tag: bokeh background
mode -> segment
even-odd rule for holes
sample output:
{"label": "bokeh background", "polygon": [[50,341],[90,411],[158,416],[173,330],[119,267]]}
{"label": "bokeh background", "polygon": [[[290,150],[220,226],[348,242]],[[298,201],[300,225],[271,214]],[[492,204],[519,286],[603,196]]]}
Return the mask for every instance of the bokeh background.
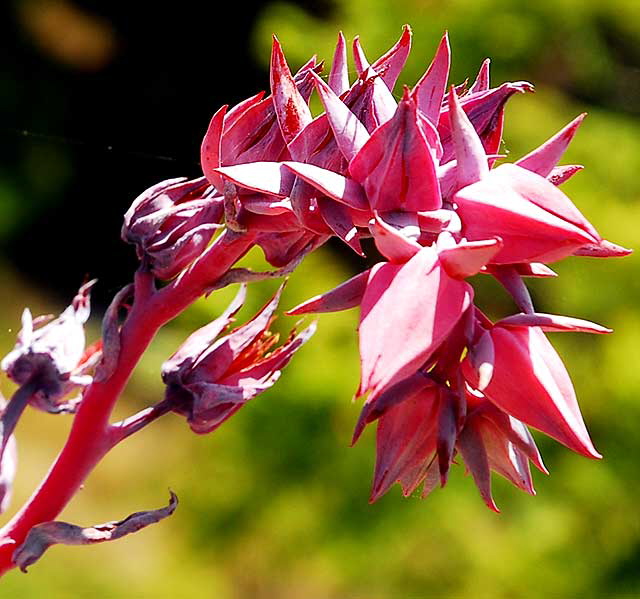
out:
{"label": "bokeh background", "polygon": [[[560,278],[532,284],[538,309],[596,320],[616,329],[612,336],[556,335],[552,339],[570,369],[594,442],[606,459],[587,461],[546,438],[537,437],[551,476],[535,475],[538,497],[527,496],[495,477],[494,488],[501,515],[488,511],[462,467],[455,468],[450,485],[423,501],[394,489],[374,505],[366,503],[374,461],[374,432],[370,429],[354,449],[347,446],[360,407],[350,402],[358,377],[354,312],[323,316],[318,334],[297,356],[276,387],[243,409],[213,435],[197,438],[177,416],[169,416],[127,441],[102,463],[62,517],[87,526],[164,504],[169,486],[180,495],[180,507],[171,519],[115,543],[86,547],[55,547],[26,575],[13,571],[0,582],[0,597],[153,597],[386,599],[436,597],[640,597],[640,350],[640,267],[637,255],[621,260],[569,259],[557,266]],[[10,350],[24,304],[37,313],[55,312],[65,306],[85,276],[98,277],[90,335],[97,336],[100,315],[113,293],[129,281],[135,262],[132,249],[118,241],[122,215],[137,194],[159,179],[197,175],[199,142],[213,111],[268,87],[270,34],[277,33],[294,68],[314,53],[329,61],[337,30],[342,29],[350,40],[358,33],[371,59],[394,43],[406,22],[414,28],[414,48],[400,83],[414,84],[429,62],[443,30],[449,30],[453,51],[452,82],[473,76],[484,57],[492,56],[493,82],[526,79],[536,83],[537,93],[510,100],[504,141],[512,158],[526,153],[584,110],[590,114],[565,158],[588,167],[564,188],[605,237],[636,249],[640,220],[640,6],[636,0],[541,0],[528,4],[507,0],[343,0],[210,4],[184,0],[178,4],[105,2],[82,0],[6,0],[0,9],[0,281],[0,350]],[[191,330],[215,316],[234,291],[200,302],[161,333],[133,378],[118,413],[126,415],[160,398],[159,365]],[[70,419],[31,412],[18,427],[20,463],[13,508],[22,503],[46,470],[68,432]],[[285,308],[334,285],[362,267],[336,243],[309,257],[292,278],[282,301]],[[481,303],[494,315],[515,310],[500,288],[478,280]],[[252,287],[246,316],[273,292],[275,282]],[[7,396],[13,386],[3,378],[0,387]]]}

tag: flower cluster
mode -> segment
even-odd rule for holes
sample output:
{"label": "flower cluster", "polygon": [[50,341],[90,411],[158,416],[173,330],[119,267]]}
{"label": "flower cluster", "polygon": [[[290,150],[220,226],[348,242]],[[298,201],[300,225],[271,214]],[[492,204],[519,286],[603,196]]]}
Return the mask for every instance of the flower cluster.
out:
{"label": "flower cluster", "polygon": [[[101,340],[85,349],[84,325],[88,319],[91,282],[83,285],[71,304],[56,320],[24,313],[17,344],[0,366],[19,387],[6,405],[0,396],[0,512],[7,507],[16,463],[14,429],[27,404],[51,413],[75,413],[73,427],[60,455],[26,505],[0,530],[0,574],[16,565],[25,570],[54,543],[83,544],[116,539],[170,516],[178,504],[173,492],[168,505],[98,526],[82,527],[54,520],[96,465],[117,444],[168,412],[181,415],[195,433],[211,433],[253,398],[275,385],[284,367],[315,331],[315,323],[277,345],[278,337],[270,331],[283,287],[255,316],[233,330],[227,331],[244,302],[246,283],[290,274],[306,255],[335,235],[357,254],[374,253],[378,262],[339,286],[290,310],[290,314],[320,313],[359,307],[360,384],[355,396],[365,401],[352,438],[355,443],[369,423],[377,422],[377,455],[371,499],[376,500],[398,481],[406,496],[421,488],[423,497],[445,482],[459,453],[488,506],[497,511],[491,492],[492,469],[526,492],[534,493],[530,464],[547,472],[528,427],[536,428],[585,457],[600,458],[585,427],[568,372],[544,333],[570,331],[609,333],[609,329],[581,319],[536,312],[524,278],[556,276],[547,264],[574,255],[603,257],[627,255],[630,251],[605,240],[558,187],[583,167],[558,164],[585,115],[581,115],[542,145],[511,164],[501,154],[505,103],[515,94],[534,91],[528,82],[510,82],[491,88],[488,59],[471,85],[449,86],[450,50],[447,35],[442,38],[432,62],[415,85],[393,93],[411,46],[411,30],[406,26],[398,42],[379,59],[369,63],[357,37],[352,46],[357,77],[350,82],[345,39],[340,34],[327,80],[314,57],[292,75],[279,42],[274,39],[270,71],[271,95],[258,94],[233,107],[223,106],[213,116],[201,146],[202,177],[162,181],[137,197],[125,215],[121,238],[135,246],[140,265],[132,281],[116,294],[104,316]],[[112,412],[129,378],[157,331],[199,298],[232,283],[244,283],[226,312],[190,336],[162,366],[163,391],[158,402],[119,422],[111,423]],[[519,312],[492,322],[474,302],[473,275],[494,276],[512,297]],[[254,246],[260,247],[273,270],[258,273],[235,265]],[[314,118],[308,104],[315,90],[325,111]]]}
{"label": "flower cluster", "polygon": [[[513,163],[500,162],[505,103],[514,94],[534,91],[528,82],[511,82],[492,88],[489,82],[489,61],[484,61],[473,84],[448,87],[451,48],[445,34],[428,69],[413,87],[405,87],[398,102],[392,92],[410,51],[411,31],[407,26],[398,42],[380,58],[370,64],[357,38],[352,46],[358,79],[349,82],[345,39],[340,35],[327,81],[320,77],[313,59],[293,75],[275,38],[271,60],[271,97],[255,96],[228,111],[225,106],[214,115],[201,147],[204,175],[224,198],[227,226],[257,232],[257,240],[271,264],[284,265],[307,244],[319,245],[335,234],[359,255],[364,255],[361,240],[371,237],[383,260],[336,288],[293,309],[292,314],[332,311],[360,306],[359,341],[362,379],[356,396],[367,396],[354,436],[355,442],[367,424],[378,420],[376,469],[371,499],[376,499],[397,481],[408,495],[422,484],[426,495],[438,479],[444,485],[456,452],[461,454],[488,505],[493,508],[489,474],[492,469],[533,494],[529,462],[545,470],[526,425],[539,429],[584,456],[599,457],[585,428],[568,374],[544,333],[548,331],[610,332],[601,326],[573,318],[537,313],[522,278],[555,276],[547,264],[571,255],[618,256],[629,252],[603,239],[558,186],[581,169],[581,165],[557,165],[583,119],[581,115],[537,149]],[[479,272],[495,277],[508,290],[521,312],[493,324],[475,304],[473,288],[467,279]],[[326,110],[314,119],[307,103],[313,86]]]}

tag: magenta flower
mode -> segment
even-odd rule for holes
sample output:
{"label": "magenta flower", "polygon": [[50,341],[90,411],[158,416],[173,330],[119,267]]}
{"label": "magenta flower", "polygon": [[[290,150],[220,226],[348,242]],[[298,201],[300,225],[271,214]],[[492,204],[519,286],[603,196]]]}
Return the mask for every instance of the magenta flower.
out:
{"label": "magenta flower", "polygon": [[174,411],[185,416],[192,430],[197,433],[207,433],[213,431],[251,399],[273,386],[280,376],[281,372],[293,355],[315,333],[315,323],[297,335],[293,331],[283,345],[273,350],[279,337],[269,331],[280,297],[282,287],[258,314],[244,325],[223,336],[218,336],[234,321],[233,317],[243,305],[247,288],[243,285],[235,299],[221,316],[191,335],[172,357],[163,364],[162,377],[166,386],[166,400],[170,402]]}

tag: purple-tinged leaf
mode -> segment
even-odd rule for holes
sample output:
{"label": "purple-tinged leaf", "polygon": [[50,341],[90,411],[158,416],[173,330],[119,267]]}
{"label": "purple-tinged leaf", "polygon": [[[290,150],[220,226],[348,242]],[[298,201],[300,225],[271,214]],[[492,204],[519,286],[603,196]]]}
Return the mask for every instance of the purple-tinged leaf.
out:
{"label": "purple-tinged leaf", "polygon": [[359,36],[356,36],[353,41],[352,48],[356,69],[359,75],[361,75],[371,67],[365,55],[361,45]]}
{"label": "purple-tinged leaf", "polygon": [[317,203],[319,211],[323,219],[332,231],[343,241],[361,257],[365,257],[360,242],[360,236],[357,228],[354,224],[350,211],[345,205],[334,201],[328,198],[321,197],[317,199]]}
{"label": "purple-tinged leaf", "polygon": [[496,265],[491,267],[490,272],[496,278],[512,297],[515,303],[520,310],[525,313],[532,313],[535,311],[529,291],[522,279],[522,276],[517,267],[513,265],[508,264],[506,265]]}
{"label": "purple-tinged leaf", "polygon": [[476,427],[465,427],[458,439],[457,445],[468,469],[471,473],[476,484],[485,503],[489,508],[497,513],[500,511],[494,502],[491,491],[491,480],[488,456],[483,443],[482,438],[475,428]]}

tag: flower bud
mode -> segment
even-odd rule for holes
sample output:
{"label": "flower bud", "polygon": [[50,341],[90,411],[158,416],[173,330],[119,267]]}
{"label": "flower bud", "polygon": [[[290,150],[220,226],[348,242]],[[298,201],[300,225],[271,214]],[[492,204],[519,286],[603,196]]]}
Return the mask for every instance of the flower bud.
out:
{"label": "flower bud", "polygon": [[223,200],[207,182],[205,177],[193,180],[182,178],[166,180],[148,189],[135,200],[125,215],[121,235],[123,240],[136,246],[138,257],[146,262],[155,276],[168,281],[176,276],[204,251],[216,231],[221,227],[220,222],[223,215]]}

